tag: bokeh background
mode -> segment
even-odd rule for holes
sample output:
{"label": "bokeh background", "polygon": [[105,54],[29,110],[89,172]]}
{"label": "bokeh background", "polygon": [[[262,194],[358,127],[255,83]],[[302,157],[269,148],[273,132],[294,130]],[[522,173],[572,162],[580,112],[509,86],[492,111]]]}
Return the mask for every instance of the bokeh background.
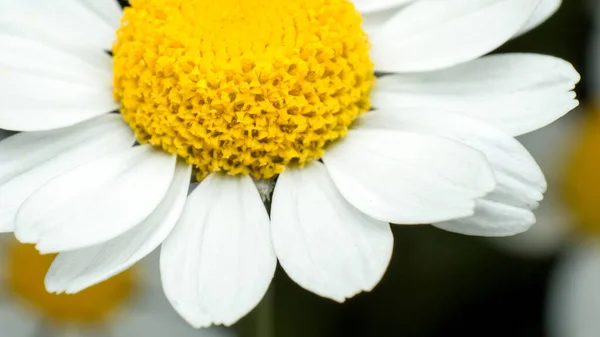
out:
{"label": "bokeh background", "polygon": [[[520,138],[548,175],[549,189],[545,200],[537,212],[538,223],[530,232],[511,238],[492,239],[462,236],[426,226],[394,226],[395,247],[391,264],[380,285],[372,292],[359,295],[342,304],[321,298],[297,286],[279,269],[272,287],[263,303],[231,330],[193,330],[173,313],[156,282],[159,278],[154,255],[142,263],[115,289],[91,294],[80,299],[79,310],[87,310],[85,304],[101,303],[100,298],[113,296],[118,305],[109,304],[110,312],[95,314],[102,319],[89,322],[62,320],[58,321],[46,312],[48,304],[29,301],[16,289],[31,287],[35,293],[43,282],[43,268],[35,269],[41,263],[17,254],[8,235],[0,240],[1,256],[5,258],[0,264],[0,337],[28,336],[39,337],[79,336],[144,337],[210,336],[309,337],[387,336],[420,337],[507,337],[599,337],[600,333],[600,253],[595,241],[600,242],[600,106],[600,58],[594,62],[600,48],[600,5],[599,0],[565,0],[561,10],[541,27],[505,45],[499,52],[535,52],[553,55],[571,61],[584,77],[578,89],[581,107],[557,123]],[[15,263],[26,267],[20,279],[23,284],[15,285]],[[60,305],[53,304],[55,310],[63,310]]]}

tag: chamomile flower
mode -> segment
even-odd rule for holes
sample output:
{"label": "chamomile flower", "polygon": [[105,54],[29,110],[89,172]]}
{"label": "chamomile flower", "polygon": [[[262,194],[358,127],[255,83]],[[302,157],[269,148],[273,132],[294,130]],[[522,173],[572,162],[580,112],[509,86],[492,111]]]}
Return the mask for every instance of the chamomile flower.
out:
{"label": "chamomile flower", "polygon": [[[260,301],[271,281],[278,260],[292,279],[311,292],[339,301],[373,288],[384,274],[392,252],[393,239],[389,224],[432,224],[443,229],[471,235],[502,236],[526,231],[536,220],[531,211],[541,199],[547,184],[536,162],[513,137],[549,124],[578,105],[572,90],[580,77],[570,64],[554,57],[531,54],[483,55],[544,21],[561,3],[555,0],[415,0],[358,1],[338,0],[133,0],[123,13],[113,0],[2,1],[0,13],[0,93],[0,128],[22,132],[0,143],[0,228],[46,253],[59,252],[45,280],[48,291],[75,293],[119,273],[162,244],[160,266],[164,291],[174,308],[195,327],[234,323]],[[188,195],[190,177],[201,183]],[[262,202],[271,197],[270,217]]]}

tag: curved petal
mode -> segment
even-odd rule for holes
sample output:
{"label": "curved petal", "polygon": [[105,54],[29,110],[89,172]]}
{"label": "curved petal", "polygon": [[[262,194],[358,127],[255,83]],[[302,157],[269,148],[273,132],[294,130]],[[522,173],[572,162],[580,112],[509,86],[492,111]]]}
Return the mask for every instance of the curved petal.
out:
{"label": "curved petal", "polygon": [[398,7],[414,1],[416,0],[350,0],[354,4],[357,10],[363,15],[392,9]]}
{"label": "curved petal", "polygon": [[454,220],[433,224],[436,227],[448,231],[461,234],[477,236],[499,237],[506,236],[510,236],[521,233],[527,230],[536,223],[536,219],[532,211],[528,209],[520,207],[512,206],[508,204],[485,199],[479,199],[476,203],[475,214],[467,218]]}
{"label": "curved petal", "polygon": [[562,199],[558,196],[550,192],[545,195],[544,200],[534,212],[536,220],[536,225],[531,227],[528,231],[515,236],[488,239],[488,242],[493,244],[504,252],[520,257],[535,258],[547,258],[553,256],[564,248],[570,241],[566,239],[571,237],[573,228],[569,225],[575,222],[574,218]]}
{"label": "curved petal", "polygon": [[520,29],[516,36],[519,36],[528,32],[534,29],[540,25],[552,16],[560,7],[562,3],[562,0],[540,0],[540,2],[536,9],[524,26]]}
{"label": "curved petal", "polygon": [[373,219],[365,215],[348,203],[338,191],[322,163],[314,162],[301,169],[287,169],[278,179],[273,197],[271,212],[273,244],[280,263],[291,278],[303,287],[317,294],[341,302],[363,291],[371,291],[381,279],[389,263],[393,247],[393,237],[389,223]]}
{"label": "curved petal", "polygon": [[450,139],[434,136],[384,130],[351,130],[345,138],[337,143],[324,154],[323,160],[333,180],[343,196],[355,207],[364,213],[378,220],[402,224],[420,224],[443,221],[472,215],[475,205],[474,200],[493,190],[495,186],[493,174],[484,156],[478,151]]}
{"label": "curved petal", "polygon": [[118,109],[118,103],[114,100],[110,87],[102,88],[96,88],[71,82],[45,77],[41,74],[32,74],[10,70],[0,73],[0,91],[2,95],[0,102],[0,128],[17,131],[39,131],[55,129],[70,126]]}
{"label": "curved petal", "polygon": [[429,109],[387,109],[375,111],[362,117],[358,125],[362,128],[407,131],[443,136],[458,141],[479,151],[485,155],[492,168],[497,184],[495,190],[478,201],[473,218],[461,219],[433,225],[447,230],[472,235],[500,236],[511,235],[525,231],[536,221],[531,210],[542,198],[547,186],[544,176],[534,159],[522,145],[513,138],[485,123],[454,113]]}
{"label": "curved petal", "polygon": [[120,26],[120,22],[123,12],[118,0],[79,0],[82,4],[88,8],[93,11],[99,16],[108,24],[116,30]]}
{"label": "curved petal", "polygon": [[105,243],[95,246],[59,254],[52,264],[45,280],[46,288],[49,292],[65,293],[76,293],[84,289],[101,282],[127,269],[149,254],[162,243],[174,227],[181,214],[186,199],[190,181],[191,171],[191,166],[178,162],[173,180],[167,194],[155,210],[141,223],[122,235]]}
{"label": "curved petal", "polygon": [[236,337],[235,332],[231,329],[220,327],[214,327],[198,330],[193,328],[183,320],[174,312],[162,293],[143,293],[144,299],[149,299],[152,301],[144,301],[145,307],[137,307],[114,316],[110,322],[108,336],[113,337],[130,337],[134,336],[155,337]]}
{"label": "curved petal", "polygon": [[373,47],[372,55],[376,70],[384,72],[410,72],[434,70],[449,67],[475,59],[493,50],[508,41],[529,19],[541,0],[432,0],[428,1],[419,1],[409,5],[387,22],[377,35],[371,37]]}
{"label": "curved petal", "polygon": [[49,181],[75,168],[114,152],[125,150],[133,145],[135,139],[132,131],[122,120],[121,115],[111,114],[106,114],[95,119],[66,128],[49,131],[20,133],[12,136],[0,143],[0,162],[4,164],[0,168],[0,232],[14,231],[14,220],[17,212],[22,203],[36,190]]}
{"label": "curved petal", "polygon": [[589,337],[596,336],[600,330],[600,322],[597,317],[600,313],[600,289],[598,285],[600,281],[600,243],[594,240],[589,240],[574,247],[560,263],[555,271],[550,283],[548,297],[548,315],[547,319],[549,336],[554,337]]}
{"label": "curved petal", "polygon": [[148,145],[142,145],[106,157],[77,168],[51,181],[35,192],[23,203],[16,216],[15,236],[23,243],[37,243],[37,248],[43,253],[59,252],[78,249],[95,245],[112,239],[134,227],[148,217],[157,207],[166,194],[174,174],[176,157],[154,149]]}
{"label": "curved petal", "polygon": [[163,287],[167,297],[177,312],[194,327],[207,327],[213,324],[231,325],[255,307],[266,293],[276,268],[276,259],[271,242],[268,216],[259,194],[250,177],[246,176],[224,176],[217,174],[210,174],[192,193],[189,197],[181,217],[174,230],[163,244],[161,252],[161,272]]}
{"label": "curved petal", "polygon": [[0,56],[0,65],[4,70],[0,75],[0,88],[2,95],[0,102],[0,128],[21,131],[40,131],[69,126],[119,108],[112,95],[112,59],[102,51],[72,50],[61,50],[30,39],[2,34],[0,38],[0,49],[4,51]]}
{"label": "curved petal", "polygon": [[515,206],[535,206],[542,198],[547,186],[543,173],[532,156],[528,152],[518,141],[489,125],[480,121],[449,112],[433,110],[417,109],[402,109],[397,111],[385,110],[378,110],[361,118],[359,126],[364,128],[405,131],[409,131],[446,137],[460,142],[479,151],[485,155],[492,168],[497,184],[493,194],[499,198],[503,196],[511,200]]}
{"label": "curved petal", "polygon": [[385,76],[379,80],[372,96],[373,106],[380,108],[405,107],[428,107],[456,112],[482,120],[514,136],[529,132],[547,125],[559,118],[578,105],[573,89],[580,79],[579,75],[569,63],[555,57],[532,54],[499,54],[485,57],[463,65],[440,71],[409,75],[397,75]]}
{"label": "curved petal", "polygon": [[[21,0],[17,1],[0,1],[0,22],[5,32],[21,36],[34,37],[46,43],[58,46],[77,46],[93,48],[103,50],[110,50],[116,35],[116,26],[108,22],[100,10],[100,4],[90,5],[80,0],[56,0],[50,1],[28,0]],[[107,2],[110,0],[95,0],[99,2]]]}
{"label": "curved petal", "polygon": [[[22,37],[0,34],[0,48],[3,52],[0,56],[0,64],[4,73],[11,72],[40,75],[48,78],[82,84],[94,88],[112,89],[112,60],[110,56],[101,50],[94,51],[88,50],[63,50],[47,46],[40,42]],[[101,65],[97,60],[102,60]],[[22,90],[30,90],[28,87]]]}
{"label": "curved petal", "polygon": [[381,11],[372,13],[364,14],[363,19],[362,25],[363,29],[371,38],[376,36],[385,26],[388,20],[389,20],[395,16],[397,12],[392,10],[388,10],[386,11]]}

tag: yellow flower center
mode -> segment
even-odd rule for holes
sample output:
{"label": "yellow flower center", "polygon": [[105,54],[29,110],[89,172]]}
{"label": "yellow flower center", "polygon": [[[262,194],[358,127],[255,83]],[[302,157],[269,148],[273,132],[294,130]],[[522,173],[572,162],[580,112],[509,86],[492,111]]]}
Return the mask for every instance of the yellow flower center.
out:
{"label": "yellow flower center", "polygon": [[45,274],[54,259],[54,255],[40,255],[32,245],[12,244],[8,253],[8,278],[7,283],[13,292],[25,301],[42,312],[51,321],[64,324],[73,324],[99,323],[131,295],[133,282],[132,272],[128,271],[74,295],[58,295],[49,293],[45,290],[44,283]]}
{"label": "yellow flower center", "polygon": [[349,0],[132,0],[124,15],[113,50],[115,98],[120,102],[122,115],[134,130],[140,142],[152,144],[184,158],[199,169],[200,177],[210,172],[222,171],[231,174],[249,174],[258,179],[271,177],[282,172],[287,165],[301,165],[321,157],[327,144],[343,136],[357,115],[370,110],[369,93],[374,83],[373,64],[369,56],[369,42],[361,26],[361,17]]}

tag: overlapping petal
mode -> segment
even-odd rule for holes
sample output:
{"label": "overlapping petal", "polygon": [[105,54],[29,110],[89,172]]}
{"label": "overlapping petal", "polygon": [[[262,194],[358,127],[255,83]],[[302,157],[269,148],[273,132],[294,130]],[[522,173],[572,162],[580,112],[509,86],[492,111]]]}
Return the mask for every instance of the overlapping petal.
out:
{"label": "overlapping petal", "polygon": [[15,235],[21,242],[37,244],[37,249],[44,253],[69,251],[95,245],[112,239],[126,232],[147,218],[157,207],[167,193],[175,171],[176,157],[154,149],[148,145],[143,145],[110,155],[75,169],[49,182],[36,191],[23,203],[16,216],[15,225]]}
{"label": "overlapping petal", "polygon": [[257,190],[249,176],[224,176],[217,174],[210,174],[189,196],[183,213],[174,230],[163,244],[161,252],[161,272],[164,291],[174,308],[194,327],[205,327],[215,324],[231,325],[255,307],[267,291],[276,267],[276,258],[272,247],[268,215]]}
{"label": "overlapping petal", "polygon": [[363,291],[369,291],[379,282],[385,271],[390,260],[393,246],[393,237],[388,223],[371,218],[363,214],[344,199],[335,186],[323,164],[314,162],[301,169],[288,169],[279,177],[273,197],[271,212],[273,243],[278,258],[282,266],[291,278],[305,288],[315,293],[341,302]]}
{"label": "overlapping petal", "polygon": [[30,132],[17,134],[0,142],[0,210],[0,232],[14,231],[14,222],[17,211],[24,201],[36,190],[49,181],[80,166],[115,152],[123,151],[131,147],[135,141],[133,133],[122,120],[120,116],[111,114],[102,116],[86,122],[69,127],[50,131]]}

